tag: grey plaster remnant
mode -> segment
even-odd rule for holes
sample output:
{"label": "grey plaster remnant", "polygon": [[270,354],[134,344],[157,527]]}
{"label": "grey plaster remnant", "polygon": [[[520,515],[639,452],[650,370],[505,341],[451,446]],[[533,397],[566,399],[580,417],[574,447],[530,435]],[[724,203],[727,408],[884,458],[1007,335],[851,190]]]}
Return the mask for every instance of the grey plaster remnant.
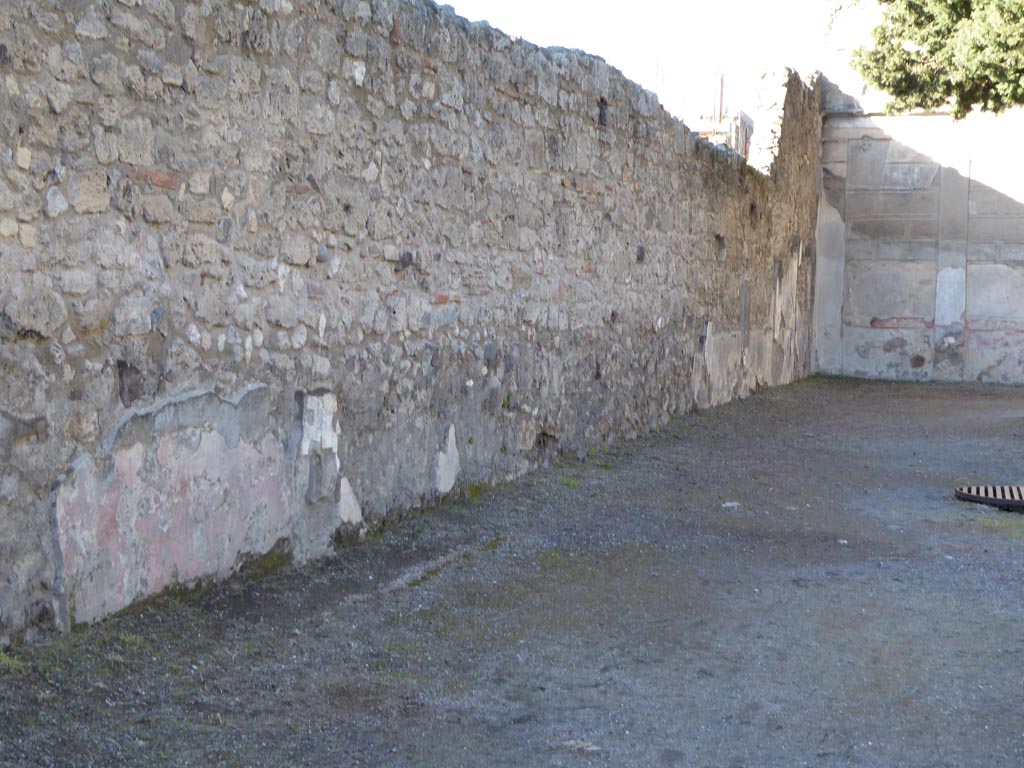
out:
{"label": "grey plaster remnant", "polygon": [[195,389],[162,398],[145,406],[137,408],[128,409],[107,432],[102,441],[103,449],[108,452],[112,451],[117,443],[118,438],[127,425],[136,419],[153,415],[171,406],[206,397],[215,397],[225,403],[237,407],[246,396],[253,392],[267,389],[267,385],[263,383],[253,383],[243,387],[233,394],[228,396],[221,395],[212,389]]}
{"label": "grey plaster remnant", "polygon": [[936,308],[935,321],[937,326],[946,326],[963,323],[966,306],[966,269],[961,267],[947,267],[938,272],[936,287]]}
{"label": "grey plaster remnant", "polygon": [[460,470],[460,456],[456,438],[456,432],[454,424],[449,426],[445,448],[438,452],[435,474],[437,491],[442,494],[450,492],[454,486]]}
{"label": "grey plaster remnant", "polygon": [[347,477],[342,477],[340,481],[339,490],[339,501],[338,503],[341,522],[351,525],[358,525],[362,523],[363,519],[362,512],[357,498]]}

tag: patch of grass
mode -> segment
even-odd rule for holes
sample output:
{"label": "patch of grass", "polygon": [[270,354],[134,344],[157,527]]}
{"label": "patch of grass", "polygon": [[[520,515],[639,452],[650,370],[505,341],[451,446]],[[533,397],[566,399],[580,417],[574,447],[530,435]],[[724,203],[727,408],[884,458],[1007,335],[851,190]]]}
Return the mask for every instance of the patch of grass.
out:
{"label": "patch of grass", "polygon": [[28,670],[28,665],[20,659],[7,653],[2,649],[0,649],[0,676],[7,675],[18,675],[22,674]]}
{"label": "patch of grass", "polygon": [[502,410],[511,410],[512,406],[513,399],[513,395],[512,391],[507,391],[506,395],[501,404]]}
{"label": "patch of grass", "polygon": [[61,670],[81,668],[92,663],[92,656],[78,646],[82,636],[79,629],[53,638],[47,643],[34,649],[31,660],[33,670],[38,674],[45,676]]}
{"label": "patch of grass", "polygon": [[293,559],[290,543],[287,539],[279,539],[268,553],[249,560],[242,565],[239,571],[243,576],[259,578],[274,574],[292,565]]}
{"label": "patch of grass", "polygon": [[139,649],[143,643],[143,639],[140,635],[130,632],[123,631],[117,634],[116,637],[117,641],[126,649],[135,650]]}
{"label": "patch of grass", "polygon": [[500,536],[488,541],[479,548],[479,552],[490,552],[495,551],[500,548],[503,544],[507,542],[508,537],[504,536]]}
{"label": "patch of grass", "polygon": [[976,524],[984,528],[1015,538],[1024,540],[1024,515],[1013,513],[1004,513],[997,515],[990,515],[982,516],[976,519]]}
{"label": "patch of grass", "polygon": [[489,486],[485,483],[475,483],[467,486],[464,493],[466,499],[470,502],[474,502],[484,495],[488,489]]}
{"label": "patch of grass", "polygon": [[379,543],[383,541],[385,534],[384,526],[382,525],[368,530],[364,538],[365,542],[375,543]]}
{"label": "patch of grass", "polygon": [[127,660],[119,654],[115,653],[109,653],[104,656],[104,660],[108,666],[110,674],[116,674],[122,672],[127,671],[129,665]]}
{"label": "patch of grass", "polygon": [[152,607],[161,600],[166,599],[173,603],[182,606],[193,604],[200,599],[208,587],[208,583],[201,581],[191,584],[174,584],[168,587],[163,591],[142,601],[136,606],[130,606],[126,611],[139,610]]}
{"label": "patch of grass", "polygon": [[563,476],[561,478],[561,482],[571,489],[575,489],[579,487],[579,479],[574,477]]}
{"label": "patch of grass", "polygon": [[419,586],[432,579],[441,573],[444,567],[444,563],[428,569],[424,571],[418,576],[409,582],[409,587],[412,588]]}

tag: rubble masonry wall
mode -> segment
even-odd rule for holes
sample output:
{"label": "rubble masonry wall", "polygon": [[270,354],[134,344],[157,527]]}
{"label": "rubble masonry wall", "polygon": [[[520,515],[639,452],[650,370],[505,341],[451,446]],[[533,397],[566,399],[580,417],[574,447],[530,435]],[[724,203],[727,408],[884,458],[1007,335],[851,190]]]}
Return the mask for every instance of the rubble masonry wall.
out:
{"label": "rubble masonry wall", "polygon": [[424,1],[11,0],[0,12],[0,641],[32,628],[91,621],[173,584],[228,575],[246,559],[283,546],[299,561],[330,553],[334,538],[470,485],[518,476],[555,451],[572,451],[651,430],[676,413],[791,380],[808,372],[820,129],[819,95],[794,76],[780,86],[777,160],[766,177],[697,139],[644,91],[599,59],[577,52],[538,49]]}

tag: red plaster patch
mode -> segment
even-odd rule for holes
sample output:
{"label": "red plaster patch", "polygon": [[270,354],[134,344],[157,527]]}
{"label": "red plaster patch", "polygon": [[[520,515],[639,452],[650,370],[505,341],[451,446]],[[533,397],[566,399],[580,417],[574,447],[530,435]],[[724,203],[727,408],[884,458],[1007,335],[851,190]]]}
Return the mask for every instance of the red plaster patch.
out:
{"label": "red plaster patch", "polygon": [[883,349],[887,353],[895,350],[904,348],[907,344],[906,340],[900,337],[896,337],[891,339],[884,344]]}

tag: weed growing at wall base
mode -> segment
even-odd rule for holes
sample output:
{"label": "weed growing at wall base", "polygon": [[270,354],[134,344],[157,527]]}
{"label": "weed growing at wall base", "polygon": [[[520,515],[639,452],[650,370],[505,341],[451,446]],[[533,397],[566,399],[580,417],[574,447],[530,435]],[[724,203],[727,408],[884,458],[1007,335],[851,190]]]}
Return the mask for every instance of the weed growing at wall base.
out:
{"label": "weed growing at wall base", "polygon": [[22,661],[16,657],[9,654],[0,648],[0,676],[9,674],[12,675],[21,674],[27,670],[27,665]]}

